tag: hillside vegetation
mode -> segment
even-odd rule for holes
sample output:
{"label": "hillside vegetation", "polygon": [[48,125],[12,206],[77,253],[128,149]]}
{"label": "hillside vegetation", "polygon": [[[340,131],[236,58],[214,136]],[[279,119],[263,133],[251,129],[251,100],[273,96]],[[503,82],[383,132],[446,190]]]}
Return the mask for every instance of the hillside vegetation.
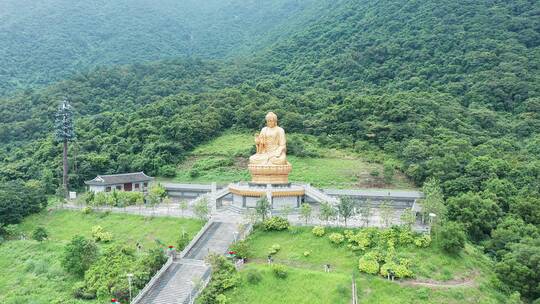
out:
{"label": "hillside vegetation", "polygon": [[265,1],[247,1],[237,0],[227,1],[211,0],[197,1],[193,0],[181,1],[162,0],[154,1],[143,0],[129,1],[124,0],[111,2],[98,0],[79,2],[56,0],[43,2],[6,0],[0,4],[0,40],[3,46],[0,50],[0,95],[11,93],[16,89],[24,89],[54,82],[97,66],[137,63],[181,57],[220,58],[234,56],[262,47],[277,37],[286,36],[306,20],[297,15],[313,18],[318,15],[317,6],[328,1],[322,0],[297,1],[293,0]]}
{"label": "hillside vegetation", "polygon": [[[385,160],[383,155],[371,153],[363,156],[351,151],[325,148],[319,144],[316,137],[299,134],[287,134],[288,161],[294,166],[289,178],[290,182],[310,183],[316,187],[333,188],[368,188],[372,187],[387,188],[411,188],[415,187],[396,168],[397,162],[389,158]],[[175,172],[171,172],[171,177],[174,181],[183,182],[208,182],[228,183],[236,181],[249,181],[250,177],[247,169],[248,157],[255,153],[254,148],[253,136],[246,133],[235,133],[229,132],[193,149],[185,161],[180,164]]]}
{"label": "hillside vegetation", "polygon": [[[59,183],[61,164],[61,146],[51,135],[54,113],[63,95],[71,100],[77,113],[76,126],[77,140],[70,148],[70,186],[74,189],[82,187],[82,181],[98,174],[143,170],[150,175],[167,176],[190,158],[194,149],[232,129],[253,131],[262,128],[266,111],[275,111],[287,132],[314,136],[322,147],[350,150],[361,155],[379,155],[377,161],[397,159],[395,166],[419,187],[428,179],[441,186],[447,212],[439,217],[462,224],[470,239],[481,246],[497,263],[495,267],[504,292],[519,291],[524,300],[532,301],[540,297],[538,266],[540,211],[540,72],[539,1],[459,1],[441,0],[419,1],[365,1],[341,0],[329,2],[306,2],[305,9],[297,0],[291,15],[280,13],[288,7],[277,5],[278,10],[257,9],[277,2],[256,6],[253,23],[263,29],[273,12],[290,18],[268,32],[250,28],[264,37],[260,46],[239,57],[214,57],[213,61],[189,59],[101,68],[82,73],[41,90],[21,90],[0,101],[0,180],[5,181],[17,179],[30,180],[52,194]],[[47,71],[38,64],[22,64],[21,69],[30,69],[31,78],[40,76],[31,71]],[[232,43],[248,47],[255,37],[248,35]],[[221,13],[232,2],[207,3]],[[145,36],[151,25],[140,29],[129,32]],[[232,39],[218,30],[216,36],[228,41]],[[25,78],[8,73],[9,81]],[[38,55],[39,62],[51,62],[48,57]],[[46,54],[55,54],[54,49],[49,42]],[[21,32],[16,27],[0,35]],[[112,40],[127,45],[116,35]],[[235,22],[242,30],[250,26]],[[8,53],[8,60],[21,57]],[[244,8],[231,6],[235,12]]]}
{"label": "hillside vegetation", "polygon": [[[99,225],[112,234],[112,241],[98,246],[102,253],[117,245],[125,245],[135,251],[137,243],[142,245],[142,252],[136,255],[141,255],[154,247],[159,246],[163,247],[176,244],[182,229],[190,236],[194,236],[203,225],[199,221],[187,219],[169,218],[148,218],[131,215],[99,213],[84,214],[80,212],[66,211],[54,211],[37,214],[29,217],[19,225],[12,236],[17,238],[21,235],[25,235],[27,239],[23,240],[14,239],[5,242],[0,248],[0,302],[8,304],[23,303],[63,303],[68,299],[69,303],[102,303],[104,299],[91,301],[74,299],[73,292],[82,278],[69,273],[61,266],[61,261],[64,254],[66,244],[76,235],[92,238],[92,227]],[[37,227],[45,227],[48,234],[47,240],[40,242],[28,239]],[[111,273],[111,277],[122,274]]]}
{"label": "hillside vegetation", "polygon": [[[357,283],[359,303],[506,303],[507,298],[497,290],[490,280],[494,275],[491,269],[493,264],[476,249],[470,245],[458,256],[449,255],[440,248],[436,241],[427,248],[419,248],[413,245],[406,246],[396,245],[396,255],[401,259],[409,259],[415,278],[391,282],[382,277],[358,272],[358,260],[366,251],[351,251],[345,244],[335,245],[328,238],[329,233],[343,233],[343,229],[327,229],[327,234],[322,237],[313,236],[310,226],[280,232],[256,230],[247,242],[250,254],[247,265],[241,272],[241,285],[226,294],[233,303],[273,303],[279,300],[288,303],[351,303],[351,282],[353,273]],[[275,277],[270,266],[266,265],[269,249],[279,245],[280,250],[273,255],[274,264],[285,264],[288,274],[286,278]],[[250,276],[258,271],[262,277],[259,283],[252,281]],[[411,282],[427,282],[432,282],[433,286],[414,286]],[[330,273],[324,272],[324,264],[331,264]],[[451,282],[463,282],[455,285]],[[383,255],[388,251],[382,250]]]}

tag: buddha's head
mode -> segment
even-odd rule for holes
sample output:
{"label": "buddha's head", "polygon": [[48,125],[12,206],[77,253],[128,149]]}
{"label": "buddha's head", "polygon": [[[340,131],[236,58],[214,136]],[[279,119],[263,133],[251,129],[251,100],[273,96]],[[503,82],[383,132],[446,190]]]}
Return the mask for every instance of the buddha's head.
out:
{"label": "buddha's head", "polygon": [[265,117],[267,125],[267,127],[273,128],[273,127],[277,126],[277,115],[275,113],[271,112],[269,112]]}

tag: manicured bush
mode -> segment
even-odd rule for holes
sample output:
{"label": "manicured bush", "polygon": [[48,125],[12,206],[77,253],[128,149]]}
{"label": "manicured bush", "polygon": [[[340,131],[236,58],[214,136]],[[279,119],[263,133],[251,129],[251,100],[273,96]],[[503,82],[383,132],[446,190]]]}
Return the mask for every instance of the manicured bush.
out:
{"label": "manicured bush", "polygon": [[381,241],[388,243],[389,241],[394,243],[394,244],[398,243],[399,239],[399,235],[400,233],[399,228],[395,227],[393,227],[391,228],[382,230],[379,234]]}
{"label": "manicured bush", "polygon": [[436,235],[438,242],[442,249],[449,253],[453,254],[457,254],[464,248],[466,241],[466,237],[465,232],[463,228],[460,224],[453,222],[447,222],[438,227]]}
{"label": "manicured bush", "polygon": [[95,242],[107,242],[111,241],[113,237],[112,233],[105,231],[100,225],[92,227],[92,236]]}
{"label": "manicured bush", "polygon": [[273,264],[272,267],[272,271],[273,273],[277,278],[284,279],[288,276],[288,271],[286,267],[286,266],[279,264]]}
{"label": "manicured bush", "polygon": [[413,234],[411,230],[409,229],[402,229],[399,234],[399,244],[402,245],[406,245],[414,243],[415,239]]}
{"label": "manicured bush", "polygon": [[413,277],[413,273],[409,268],[407,264],[403,263],[388,262],[384,264],[383,264],[380,269],[380,273],[383,277],[387,277],[389,273],[389,271],[392,271],[395,278],[406,278]]}
{"label": "manicured bush", "polygon": [[316,236],[320,237],[324,236],[325,232],[325,231],[324,227],[320,226],[316,226],[312,229],[312,233]]}
{"label": "manicured bush", "polygon": [[267,219],[263,222],[263,226],[264,230],[269,231],[279,231],[288,229],[290,224],[287,220],[281,217],[274,216]]}
{"label": "manicured bush", "polygon": [[338,233],[333,233],[329,235],[329,240],[335,244],[341,244],[344,240],[344,236],[342,234]]}
{"label": "manicured bush", "polygon": [[32,238],[35,240],[40,242],[44,240],[48,237],[48,234],[45,228],[43,227],[36,227],[32,233]]}
{"label": "manicured bush", "polygon": [[362,256],[359,260],[359,268],[360,272],[362,272],[370,274],[375,274],[379,273],[379,263],[378,263],[376,254],[375,254],[371,252]]}
{"label": "manicured bush", "polygon": [[353,250],[364,250],[368,249],[371,245],[371,240],[369,235],[367,231],[362,230],[357,233],[352,235],[348,238],[350,243],[350,248]]}
{"label": "manicured bush", "polygon": [[270,249],[269,251],[269,255],[273,255],[280,251],[281,247],[279,244],[273,244]]}
{"label": "manicured bush", "polygon": [[84,214],[88,214],[92,213],[93,209],[91,207],[87,206],[83,208],[81,212]]}
{"label": "manicured bush", "polygon": [[355,234],[354,233],[352,230],[347,230],[349,229],[343,231],[344,237],[348,240],[349,240],[354,237]]}
{"label": "manicured bush", "polygon": [[422,248],[426,248],[430,246],[431,242],[431,238],[430,235],[426,234],[425,234],[415,237],[414,242],[415,246]]}
{"label": "manicured bush", "polygon": [[262,275],[259,270],[253,269],[249,269],[246,273],[246,279],[248,283],[253,284],[258,284],[261,280],[262,282]]}

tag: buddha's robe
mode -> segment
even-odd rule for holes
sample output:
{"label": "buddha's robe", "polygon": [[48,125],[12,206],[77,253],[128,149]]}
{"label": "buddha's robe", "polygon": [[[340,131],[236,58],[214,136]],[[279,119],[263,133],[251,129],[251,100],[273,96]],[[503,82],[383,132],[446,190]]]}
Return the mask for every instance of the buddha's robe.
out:
{"label": "buddha's robe", "polygon": [[283,165],[287,164],[286,155],[286,142],[285,133],[283,129],[279,126],[271,127],[264,127],[261,131],[259,138],[262,144],[262,148],[260,152],[251,156],[249,160],[250,160],[250,164],[261,165]]}

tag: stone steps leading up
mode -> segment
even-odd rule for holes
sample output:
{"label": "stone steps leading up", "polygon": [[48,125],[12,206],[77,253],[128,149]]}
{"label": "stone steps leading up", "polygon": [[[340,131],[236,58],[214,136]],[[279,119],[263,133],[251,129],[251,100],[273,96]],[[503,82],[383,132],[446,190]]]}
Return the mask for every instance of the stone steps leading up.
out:
{"label": "stone steps leading up", "polygon": [[190,293],[193,293],[196,282],[207,279],[206,275],[208,274],[209,266],[205,264],[204,259],[209,253],[213,253],[224,254],[234,240],[235,233],[237,233],[237,224],[233,223],[219,222],[212,222],[204,233],[199,238],[191,249],[186,254],[183,259],[175,260],[163,274],[158,279],[152,287],[136,304],[181,304],[189,302]]}
{"label": "stone steps leading up", "polygon": [[147,304],[173,304],[182,303],[189,298],[189,295],[192,290],[195,283],[202,278],[203,274],[207,271],[208,266],[204,265],[187,264],[180,261],[173,263],[169,268],[158,280],[153,287],[138,303]]}

